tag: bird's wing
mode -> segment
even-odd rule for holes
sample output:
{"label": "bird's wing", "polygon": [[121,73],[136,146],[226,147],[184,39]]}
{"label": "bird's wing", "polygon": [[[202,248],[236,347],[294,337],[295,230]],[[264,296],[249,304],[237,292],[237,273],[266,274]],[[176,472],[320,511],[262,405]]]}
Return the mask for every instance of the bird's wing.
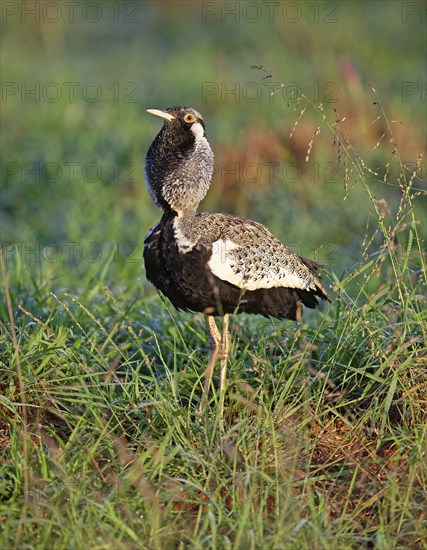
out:
{"label": "bird's wing", "polygon": [[296,254],[275,237],[261,224],[240,218],[229,216],[224,216],[226,223],[221,223],[221,235],[212,241],[212,254],[209,260],[208,265],[213,275],[224,281],[228,282],[239,288],[250,291],[263,288],[284,287],[319,292],[324,290],[319,278],[314,271],[316,264],[312,262],[304,263],[303,259]]}

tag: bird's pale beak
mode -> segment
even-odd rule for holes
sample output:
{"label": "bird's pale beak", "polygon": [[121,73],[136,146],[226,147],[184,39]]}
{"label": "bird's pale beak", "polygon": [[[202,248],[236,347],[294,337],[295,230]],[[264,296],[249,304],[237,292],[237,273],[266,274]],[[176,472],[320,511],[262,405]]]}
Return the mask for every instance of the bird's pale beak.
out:
{"label": "bird's pale beak", "polygon": [[147,109],[146,111],[151,114],[158,116],[165,119],[170,122],[171,121],[175,119],[176,118],[172,115],[164,111],[156,109]]}

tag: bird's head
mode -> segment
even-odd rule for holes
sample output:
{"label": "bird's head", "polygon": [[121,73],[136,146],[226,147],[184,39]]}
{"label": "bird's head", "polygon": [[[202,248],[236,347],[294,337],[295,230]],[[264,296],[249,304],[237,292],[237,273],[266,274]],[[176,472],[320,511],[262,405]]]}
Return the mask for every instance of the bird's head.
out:
{"label": "bird's head", "polygon": [[202,115],[197,111],[190,107],[173,107],[162,110],[154,109],[147,109],[147,112],[164,119],[164,130],[169,134],[174,135],[175,139],[179,139],[179,137],[184,140],[188,139],[188,132],[192,132],[195,137],[204,137],[205,133],[205,126]]}
{"label": "bird's head", "polygon": [[171,209],[179,214],[187,210],[194,210],[205,196],[208,190],[213,171],[213,154],[205,135],[205,126],[202,115],[196,110],[190,107],[173,107],[162,110],[154,109],[147,109],[149,113],[162,118],[164,122],[163,126],[151,145],[146,157],[145,170],[147,187],[156,204],[164,210]]}

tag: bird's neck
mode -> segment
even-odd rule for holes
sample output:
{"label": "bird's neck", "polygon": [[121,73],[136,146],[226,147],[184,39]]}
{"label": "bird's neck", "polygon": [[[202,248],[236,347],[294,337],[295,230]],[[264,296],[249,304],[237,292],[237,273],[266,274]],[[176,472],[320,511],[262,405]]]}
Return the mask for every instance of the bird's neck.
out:
{"label": "bird's neck", "polygon": [[198,231],[196,214],[198,209],[194,208],[195,209],[187,209],[176,213],[173,221],[174,235],[178,248],[181,253],[186,253],[191,251],[196,246],[200,236]]}
{"label": "bird's neck", "polygon": [[180,210],[176,211],[176,217],[177,217],[179,221],[184,221],[186,222],[192,220],[195,216],[198,208],[198,204],[196,204]]}
{"label": "bird's neck", "polygon": [[177,212],[180,217],[194,215],[199,204],[206,195],[210,185],[214,163],[213,154],[208,142],[203,135],[192,135],[190,141],[177,147],[167,139],[167,135],[160,133],[152,145],[147,156],[145,168],[147,186],[156,204],[165,211],[169,210]]}

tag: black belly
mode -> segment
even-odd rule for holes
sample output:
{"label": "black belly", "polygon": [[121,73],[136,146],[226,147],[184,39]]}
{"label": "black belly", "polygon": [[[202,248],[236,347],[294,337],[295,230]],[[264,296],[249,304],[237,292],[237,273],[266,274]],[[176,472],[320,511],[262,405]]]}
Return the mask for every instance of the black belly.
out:
{"label": "black belly", "polygon": [[186,254],[179,251],[175,238],[173,224],[174,218],[173,214],[165,214],[157,225],[149,234],[144,243],[144,259],[147,277],[172,303],[176,308],[217,315],[228,313],[252,313],[281,318],[299,320],[301,313],[301,303],[312,308],[318,304],[316,297],[311,292],[281,287],[243,291],[237,287],[214,276],[207,265],[211,255],[211,247],[199,244]]}

